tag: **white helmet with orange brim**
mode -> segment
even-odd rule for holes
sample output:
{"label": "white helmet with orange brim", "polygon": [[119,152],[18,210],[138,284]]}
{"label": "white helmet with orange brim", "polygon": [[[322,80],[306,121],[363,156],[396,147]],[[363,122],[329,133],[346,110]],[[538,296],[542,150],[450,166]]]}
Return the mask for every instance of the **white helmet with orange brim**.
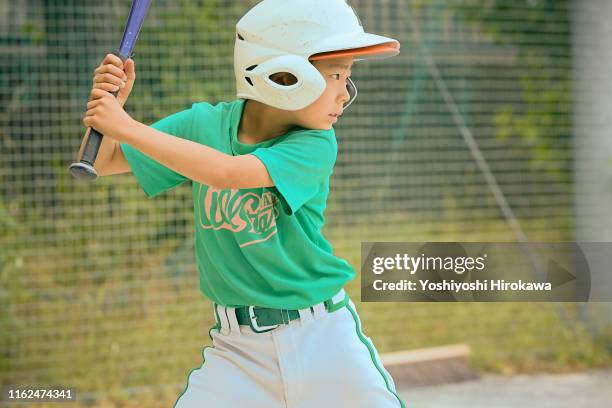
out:
{"label": "white helmet with orange brim", "polygon": [[[354,9],[344,0],[263,0],[243,16],[236,25],[236,40],[234,54],[234,65],[238,98],[252,99],[283,110],[299,110],[315,102],[324,92],[326,85],[325,79],[310,61],[314,61],[353,55],[355,61],[387,58],[400,54],[400,44],[397,40],[374,34],[366,33]],[[273,81],[270,77],[279,72],[288,72],[298,80],[290,85],[283,85]],[[350,78],[347,84],[351,97],[345,108],[355,99],[356,89]]]}

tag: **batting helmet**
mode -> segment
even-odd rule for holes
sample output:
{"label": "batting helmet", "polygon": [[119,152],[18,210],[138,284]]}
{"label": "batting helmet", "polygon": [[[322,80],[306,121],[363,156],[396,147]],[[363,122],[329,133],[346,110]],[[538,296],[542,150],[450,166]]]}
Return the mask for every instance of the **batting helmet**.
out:
{"label": "batting helmet", "polygon": [[[399,54],[400,45],[397,40],[365,32],[358,16],[346,0],[263,0],[243,16],[236,25],[236,40],[234,52],[234,65],[238,98],[252,99],[283,110],[299,110],[315,102],[325,90],[326,82],[322,75],[310,62],[344,56],[354,56],[354,62],[371,58],[382,59]],[[294,84],[284,85],[274,82],[270,77],[279,72],[289,72],[298,79]],[[356,89],[350,78],[347,87],[351,96],[345,108],[354,100]]]}

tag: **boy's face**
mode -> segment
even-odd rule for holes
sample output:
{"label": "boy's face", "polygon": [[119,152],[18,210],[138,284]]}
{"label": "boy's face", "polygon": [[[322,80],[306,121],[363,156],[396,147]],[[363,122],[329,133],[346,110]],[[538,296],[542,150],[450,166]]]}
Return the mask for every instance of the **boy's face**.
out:
{"label": "boy's face", "polygon": [[351,69],[353,62],[353,57],[349,56],[311,62],[319,71],[325,79],[327,85],[322,95],[312,104],[300,110],[294,112],[299,125],[308,129],[322,129],[329,130],[339,119],[330,115],[340,115],[343,111],[343,105],[350,100],[350,95],[347,89],[347,79],[351,74]]}

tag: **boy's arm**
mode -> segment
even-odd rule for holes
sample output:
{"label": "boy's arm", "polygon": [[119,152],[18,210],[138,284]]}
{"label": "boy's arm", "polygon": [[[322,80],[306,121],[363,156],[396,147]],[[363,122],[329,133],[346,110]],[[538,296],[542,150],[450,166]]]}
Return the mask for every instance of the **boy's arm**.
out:
{"label": "boy's arm", "polygon": [[130,126],[123,127],[118,139],[153,159],[159,163],[196,182],[217,188],[234,188],[232,189],[267,187],[274,186],[266,168],[258,158],[252,155],[232,156],[219,151],[210,147],[165,133],[136,121]]}
{"label": "boy's arm", "polygon": [[229,168],[227,176],[227,180],[228,188],[240,189],[245,188],[271,187],[275,185],[271,178],[267,169],[263,163],[256,156],[249,154],[245,155],[237,156],[230,156]]}
{"label": "boy's arm", "polygon": [[101,176],[107,176],[133,172],[118,142],[114,140],[114,152],[111,161],[104,166],[104,168],[101,168],[98,174]]}
{"label": "boy's arm", "polygon": [[[98,153],[94,162],[94,167],[99,176],[106,176],[131,172],[131,169],[117,141],[109,137],[103,137]],[[91,130],[91,128],[88,128],[85,134],[78,155],[77,160],[78,162],[81,158]]]}

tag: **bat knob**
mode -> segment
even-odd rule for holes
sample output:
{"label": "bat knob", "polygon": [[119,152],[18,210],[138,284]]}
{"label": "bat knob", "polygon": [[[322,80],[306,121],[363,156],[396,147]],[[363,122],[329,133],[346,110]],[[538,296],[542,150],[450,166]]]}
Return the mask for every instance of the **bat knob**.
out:
{"label": "bat knob", "polygon": [[81,162],[72,163],[69,169],[73,177],[79,180],[86,181],[92,181],[96,179],[98,175],[94,167],[86,162],[81,161]]}

